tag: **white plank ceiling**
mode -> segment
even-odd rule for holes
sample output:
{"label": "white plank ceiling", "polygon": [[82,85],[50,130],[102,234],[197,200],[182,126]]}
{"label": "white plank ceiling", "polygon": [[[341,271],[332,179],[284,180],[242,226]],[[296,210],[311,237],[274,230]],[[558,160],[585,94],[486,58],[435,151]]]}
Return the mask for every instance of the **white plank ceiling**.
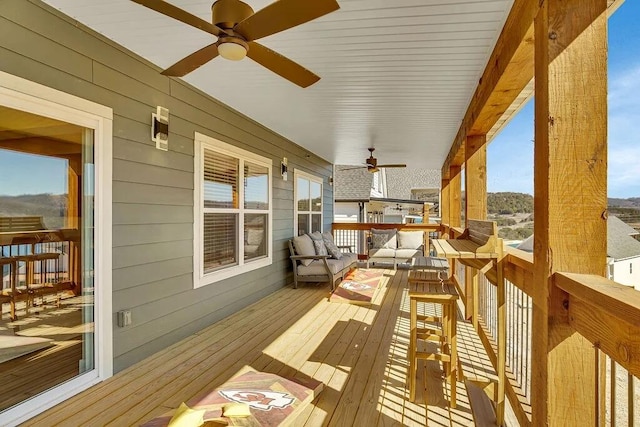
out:
{"label": "white plank ceiling", "polygon": [[[514,0],[339,0],[340,10],[311,22],[260,40],[264,44],[315,72],[322,80],[307,89],[301,89],[249,60],[233,62],[218,58],[186,76],[184,80],[262,124],[334,163],[343,164],[361,164],[368,155],[367,147],[374,146],[380,163],[405,163],[415,167],[439,169],[447,153]],[[161,67],[165,68],[196,50],[215,41],[213,36],[126,0],[103,0],[97,2],[82,0],[44,0],[49,4]],[[210,22],[211,1],[191,0],[170,0],[174,4]],[[272,0],[247,0],[256,12]]]}

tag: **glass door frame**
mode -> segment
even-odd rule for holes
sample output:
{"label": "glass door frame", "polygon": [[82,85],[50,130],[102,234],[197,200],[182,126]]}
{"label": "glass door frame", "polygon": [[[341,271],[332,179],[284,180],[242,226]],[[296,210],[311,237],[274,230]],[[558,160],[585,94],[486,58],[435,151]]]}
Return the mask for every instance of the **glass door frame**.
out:
{"label": "glass door frame", "polygon": [[111,108],[56,90],[22,78],[0,71],[0,105],[84,127],[94,131],[94,157],[95,173],[94,196],[94,273],[95,287],[94,348],[95,368],[2,412],[3,424],[16,425],[30,418],[113,375],[112,276],[112,134],[113,112]]}

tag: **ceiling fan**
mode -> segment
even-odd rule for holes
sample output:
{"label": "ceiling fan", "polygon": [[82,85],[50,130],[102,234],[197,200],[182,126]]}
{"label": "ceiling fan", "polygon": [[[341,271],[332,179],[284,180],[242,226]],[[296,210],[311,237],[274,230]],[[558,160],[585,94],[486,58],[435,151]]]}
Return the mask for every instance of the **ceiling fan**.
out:
{"label": "ceiling fan", "polygon": [[218,37],[217,41],[189,55],[162,72],[163,75],[181,77],[193,71],[218,56],[235,61],[242,60],[246,56],[268,69],[295,84],[304,88],[313,84],[321,78],[316,74],[278,53],[254,41],[316,19],[340,8],[335,0],[278,0],[255,13],[249,5],[239,0],[217,0],[212,5],[212,24],[173,5],[164,0],[130,0],[150,9],[209,33]]}
{"label": "ceiling fan", "polygon": [[365,165],[360,166],[351,168],[343,169],[344,170],[353,170],[362,168],[366,167],[369,172],[373,173],[377,172],[381,168],[405,168],[407,164],[377,164],[377,159],[373,155],[375,148],[367,148],[371,155],[366,160]]}

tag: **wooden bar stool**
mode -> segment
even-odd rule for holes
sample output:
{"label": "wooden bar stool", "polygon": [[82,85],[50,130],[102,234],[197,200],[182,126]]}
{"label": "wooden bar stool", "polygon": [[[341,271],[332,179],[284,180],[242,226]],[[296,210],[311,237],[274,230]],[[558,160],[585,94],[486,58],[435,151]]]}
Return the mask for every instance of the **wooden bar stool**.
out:
{"label": "wooden bar stool", "polygon": [[[450,390],[450,404],[451,408],[456,408],[457,356],[457,304],[458,294],[454,284],[448,280],[433,280],[432,275],[426,274],[419,281],[415,275],[413,280],[409,285],[410,313],[409,379],[410,400],[415,401],[417,366],[418,360],[434,360],[442,362],[445,373],[449,380]],[[429,303],[442,305],[442,317],[418,315],[418,303]],[[437,353],[418,351],[418,339],[438,343],[441,351]],[[418,321],[437,322],[441,324],[441,329],[422,327],[418,329]]]}

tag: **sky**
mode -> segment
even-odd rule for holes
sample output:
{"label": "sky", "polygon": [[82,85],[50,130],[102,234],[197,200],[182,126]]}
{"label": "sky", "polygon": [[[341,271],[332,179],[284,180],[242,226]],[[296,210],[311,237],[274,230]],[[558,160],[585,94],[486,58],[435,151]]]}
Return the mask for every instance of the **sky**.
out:
{"label": "sky", "polygon": [[67,193],[67,160],[57,158],[13,152],[8,150],[0,150],[0,196],[4,195],[39,194],[43,193],[62,194]]}
{"label": "sky", "polygon": [[[640,141],[637,135],[637,125],[640,121],[640,25],[636,22],[640,14],[640,0],[626,0],[609,20],[609,52],[608,171],[608,197],[640,197]],[[531,100],[488,146],[488,192],[511,191],[533,194],[533,103]],[[0,155],[0,195],[48,193],[59,194],[66,192],[66,167],[60,160],[41,156],[30,156],[1,150]]]}
{"label": "sky", "polygon": [[[640,16],[640,0],[626,0],[608,21],[609,40],[608,77],[608,197],[640,197],[640,140],[637,136],[637,127],[640,122],[640,26],[637,21]],[[488,146],[487,182],[488,192],[511,191],[533,194],[534,104],[531,100]]]}

